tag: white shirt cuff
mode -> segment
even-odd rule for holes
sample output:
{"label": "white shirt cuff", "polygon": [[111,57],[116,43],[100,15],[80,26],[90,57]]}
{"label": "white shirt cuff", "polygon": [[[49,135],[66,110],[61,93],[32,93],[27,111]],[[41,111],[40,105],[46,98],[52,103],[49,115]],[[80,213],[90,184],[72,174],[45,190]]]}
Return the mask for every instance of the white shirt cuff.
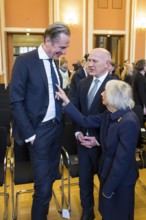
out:
{"label": "white shirt cuff", "polygon": [[26,144],[27,143],[32,141],[35,140],[36,136],[37,135],[33,135],[33,136],[27,139],[25,139]]}

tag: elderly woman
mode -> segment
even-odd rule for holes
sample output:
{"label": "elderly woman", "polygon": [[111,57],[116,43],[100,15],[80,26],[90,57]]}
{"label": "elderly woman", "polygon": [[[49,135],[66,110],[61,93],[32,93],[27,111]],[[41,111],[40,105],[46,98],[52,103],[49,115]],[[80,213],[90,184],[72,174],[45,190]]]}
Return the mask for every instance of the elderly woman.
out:
{"label": "elderly woman", "polygon": [[[100,127],[100,138],[102,149],[102,154],[99,163],[100,192],[99,195],[99,210],[104,220],[134,220],[134,196],[135,184],[138,177],[138,171],[135,158],[135,150],[136,148],[140,130],[140,127],[138,119],[132,109],[134,105],[131,88],[127,83],[117,80],[110,80],[106,85],[105,90],[102,94],[102,101],[104,105],[106,105],[107,109],[104,113],[93,116],[86,117],[81,114],[70,101],[62,90],[58,86],[58,91],[56,94],[56,98],[61,98],[64,103],[64,111],[70,115],[75,122],[82,126],[87,127]],[[86,138],[82,140],[83,144],[89,142],[88,137],[84,137]],[[90,148],[90,143],[88,145]]]}

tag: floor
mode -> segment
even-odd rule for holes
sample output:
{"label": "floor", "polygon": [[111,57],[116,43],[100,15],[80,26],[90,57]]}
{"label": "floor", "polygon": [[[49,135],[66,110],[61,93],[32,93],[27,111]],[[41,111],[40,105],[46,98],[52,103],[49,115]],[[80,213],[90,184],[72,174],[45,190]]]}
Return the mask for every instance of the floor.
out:
{"label": "floor", "polygon": [[[138,181],[136,185],[135,206],[135,220],[146,220],[146,189],[145,189],[141,186],[139,182]],[[21,194],[19,197],[19,205],[18,216],[18,220],[30,220],[30,214],[32,198],[32,194],[30,193],[26,193],[28,194]],[[73,220],[79,220],[80,218],[81,213],[81,209],[79,197],[79,189],[78,185],[76,185],[71,187],[71,208],[70,219]],[[50,205],[50,209],[48,219],[51,220],[58,220],[65,219],[58,212],[55,203],[54,198],[53,196]],[[8,220],[12,220],[11,201],[11,193],[10,178],[10,173],[8,173],[8,183],[7,188],[10,195],[9,197],[8,208]],[[101,218],[99,213],[97,209],[98,203],[98,190],[95,188],[94,194],[95,198],[95,212],[96,220],[100,220]],[[54,185],[54,190],[56,194],[58,199],[62,198],[61,197],[60,194],[60,190],[59,185],[60,187],[60,182],[58,179]],[[140,170],[140,179],[145,185],[146,183],[146,169],[142,169],[144,170]],[[33,187],[33,185],[31,184],[26,184],[28,185],[15,186],[16,191],[22,189],[29,189]],[[0,220],[4,219],[3,218],[3,198],[4,197],[0,196]],[[95,178],[95,183],[98,188],[98,180],[96,176]],[[71,180],[73,181],[72,182],[76,181],[77,183],[78,179],[76,178]],[[2,190],[2,188],[0,188],[0,193]],[[65,206],[65,210],[66,212],[66,208]]]}

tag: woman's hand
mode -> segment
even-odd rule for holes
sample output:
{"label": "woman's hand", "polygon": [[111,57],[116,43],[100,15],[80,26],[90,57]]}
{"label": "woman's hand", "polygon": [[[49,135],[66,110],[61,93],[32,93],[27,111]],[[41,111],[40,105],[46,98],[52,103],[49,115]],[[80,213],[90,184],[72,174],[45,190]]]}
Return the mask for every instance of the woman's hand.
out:
{"label": "woman's hand", "polygon": [[59,100],[61,98],[64,103],[63,104],[63,105],[67,105],[70,101],[63,90],[62,90],[58,84],[56,84],[57,88],[58,88],[58,92],[56,92],[56,94],[55,98]]}

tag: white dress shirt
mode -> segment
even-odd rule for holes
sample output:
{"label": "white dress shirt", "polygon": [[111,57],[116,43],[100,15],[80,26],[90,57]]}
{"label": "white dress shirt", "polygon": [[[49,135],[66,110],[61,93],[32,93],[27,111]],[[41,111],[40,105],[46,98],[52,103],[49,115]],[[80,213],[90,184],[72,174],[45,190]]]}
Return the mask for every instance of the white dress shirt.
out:
{"label": "white dress shirt", "polygon": [[[108,72],[105,73],[105,74],[100,77],[98,77],[99,82],[98,83],[97,89],[95,93],[96,94],[103,82],[107,76],[108,74]],[[88,91],[89,92],[92,88],[94,85],[94,80],[97,79],[94,75],[93,80]],[[77,140],[78,138],[76,137],[80,134],[78,133],[81,133],[81,131],[77,131],[76,133],[75,131],[75,136]],[[96,140],[98,147],[100,145],[97,140]],[[88,134],[87,135],[88,137]]]}

